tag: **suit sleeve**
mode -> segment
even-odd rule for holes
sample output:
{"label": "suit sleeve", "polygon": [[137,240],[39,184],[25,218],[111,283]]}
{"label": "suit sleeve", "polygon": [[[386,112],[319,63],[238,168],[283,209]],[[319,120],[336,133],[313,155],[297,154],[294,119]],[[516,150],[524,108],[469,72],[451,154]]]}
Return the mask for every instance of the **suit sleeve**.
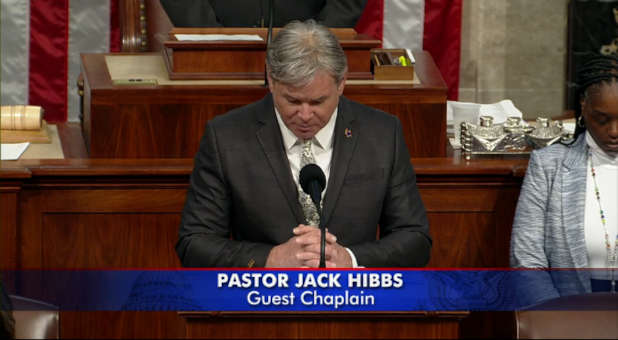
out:
{"label": "suit sleeve", "polygon": [[410,161],[410,157],[404,140],[401,126],[398,119],[394,117],[394,127],[393,164],[386,194],[384,198],[380,220],[380,240],[356,245],[350,247],[356,257],[359,264],[368,267],[417,267],[424,266],[429,262],[431,247],[431,240],[429,236],[429,225],[424,206],[416,184],[416,177]]}
{"label": "suit sleeve", "polygon": [[326,3],[318,15],[317,20],[328,27],[355,27],[355,26],[365,7],[367,0],[326,0]]}
{"label": "suit sleeve", "polygon": [[230,227],[231,213],[231,199],[225,176],[225,170],[222,165],[215,129],[210,122],[207,127],[198,152],[195,158],[195,163],[183,211],[176,250],[183,266],[190,267],[263,267],[273,245],[253,242],[232,240]]}
{"label": "suit sleeve", "polygon": [[[545,250],[545,229],[546,211],[550,182],[538,152],[534,151],[531,155],[517,205],[511,237],[510,260],[511,267],[522,268],[548,269],[550,265]],[[522,271],[517,287],[520,292],[519,297],[522,305],[528,305],[559,296],[549,273],[537,271]]]}
{"label": "suit sleeve", "polygon": [[549,268],[548,260],[544,250],[545,229],[544,227],[549,185],[548,180],[537,152],[533,152],[531,156],[521,190],[517,205],[513,226],[511,238],[510,261],[512,267],[535,268]]}

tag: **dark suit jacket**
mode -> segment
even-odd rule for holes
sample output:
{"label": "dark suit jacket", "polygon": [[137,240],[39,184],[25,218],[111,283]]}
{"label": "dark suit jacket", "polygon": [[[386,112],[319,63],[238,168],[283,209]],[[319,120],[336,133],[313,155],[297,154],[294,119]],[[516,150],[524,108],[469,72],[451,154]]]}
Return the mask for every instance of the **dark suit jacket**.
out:
{"label": "dark suit jacket", "polygon": [[[163,6],[174,25],[178,27],[214,27],[218,26],[235,27],[267,27],[269,18],[269,6],[267,0],[160,0]],[[293,20],[301,20],[314,19],[328,27],[354,27],[364,9],[367,0],[304,0],[300,1],[286,0],[274,0],[274,8],[275,12],[273,26],[280,27]]]}
{"label": "dark suit jacket", "polygon": [[[208,123],[197,154],[184,209],[176,249],[184,266],[264,267],[268,255],[273,246],[283,243],[293,236],[292,229],[305,221],[298,199],[298,192],[292,176],[273,106],[271,94],[259,101],[217,117]],[[323,223],[337,237],[340,244],[352,250],[360,265],[376,267],[422,266],[428,262],[431,243],[428,233],[428,223],[399,121],[396,117],[341,97],[338,108],[330,175],[323,203]],[[346,138],[345,129],[351,130],[351,136]],[[380,239],[376,240],[378,223]]]}

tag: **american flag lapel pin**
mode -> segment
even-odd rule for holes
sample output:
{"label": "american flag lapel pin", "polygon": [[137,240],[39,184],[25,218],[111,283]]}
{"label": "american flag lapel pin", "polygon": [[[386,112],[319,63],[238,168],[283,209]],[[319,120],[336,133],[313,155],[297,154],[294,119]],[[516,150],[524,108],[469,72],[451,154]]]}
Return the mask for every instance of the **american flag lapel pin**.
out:
{"label": "american flag lapel pin", "polygon": [[344,130],[344,134],[346,138],[348,138],[352,137],[352,133],[351,129],[347,128]]}

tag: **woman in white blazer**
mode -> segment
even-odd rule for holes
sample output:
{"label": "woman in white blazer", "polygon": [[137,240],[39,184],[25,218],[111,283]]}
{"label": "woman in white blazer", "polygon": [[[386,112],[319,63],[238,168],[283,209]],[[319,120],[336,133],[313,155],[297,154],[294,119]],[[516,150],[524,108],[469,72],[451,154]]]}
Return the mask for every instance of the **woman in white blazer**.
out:
{"label": "woman in white blazer", "polygon": [[560,296],[607,290],[617,290],[618,272],[617,266],[618,226],[618,57],[594,55],[590,57],[578,73],[578,90],[580,105],[576,111],[576,140],[569,145],[557,144],[535,151],[531,155],[526,175],[522,186],[512,230],[510,256],[511,267],[544,269],[559,268],[606,268],[610,270],[559,270],[527,272],[522,274],[530,279],[525,281],[526,302],[532,303]]}

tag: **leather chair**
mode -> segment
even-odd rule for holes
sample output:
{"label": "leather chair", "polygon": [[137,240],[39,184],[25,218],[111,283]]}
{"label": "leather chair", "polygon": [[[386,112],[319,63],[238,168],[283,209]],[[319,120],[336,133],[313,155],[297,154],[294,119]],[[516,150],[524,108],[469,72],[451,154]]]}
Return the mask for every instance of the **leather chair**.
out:
{"label": "leather chair", "polygon": [[16,339],[59,339],[59,312],[57,307],[49,304],[19,296],[11,295],[10,297],[13,308],[13,316],[15,320],[15,335]]}
{"label": "leather chair", "polygon": [[516,326],[516,339],[585,339],[589,338],[600,339],[618,339],[618,294],[604,293],[593,293],[581,295],[562,297],[545,302],[528,310],[515,312]]}

